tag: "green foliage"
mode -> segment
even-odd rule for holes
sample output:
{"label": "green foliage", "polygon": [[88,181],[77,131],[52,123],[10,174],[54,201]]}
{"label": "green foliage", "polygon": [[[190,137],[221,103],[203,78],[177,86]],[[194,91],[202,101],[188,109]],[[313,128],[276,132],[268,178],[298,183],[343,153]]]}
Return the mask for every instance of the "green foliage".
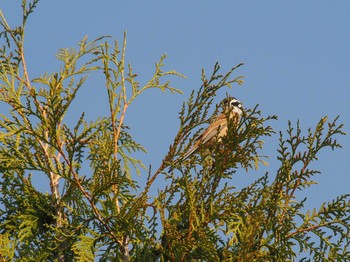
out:
{"label": "green foliage", "polygon": [[[209,78],[202,72],[202,86],[191,93],[188,101],[184,102],[179,114],[180,128],[156,172],[149,168],[146,185],[141,182],[147,171],[142,161],[134,157],[134,152],[146,152],[145,148],[134,140],[124,122],[128,107],[138,96],[152,88],[177,94],[182,92],[170,85],[169,76],[183,76],[175,71],[163,71],[165,55],[156,63],[154,75],[142,86],[131,66],[126,64],[126,35],[121,46],[108,36],[91,41],[84,37],[76,49],[61,49],[56,56],[62,65],[58,71],[31,79],[28,74],[24,52],[24,36],[26,21],[39,1],[23,1],[22,5],[23,17],[21,26],[11,28],[0,11],[0,39],[4,41],[0,49],[0,102],[10,110],[0,115],[0,261],[91,261],[97,258],[101,261],[275,261],[312,260],[349,261],[350,195],[342,195],[314,210],[305,211],[306,198],[301,200],[298,194],[316,183],[315,176],[320,172],[312,167],[320,151],[327,148],[336,149],[341,146],[334,138],[344,134],[337,118],[327,123],[327,117],[322,118],[315,128],[303,133],[299,123],[288,123],[287,132],[279,132],[279,147],[277,151],[280,166],[275,174],[265,174],[243,189],[234,188],[237,173],[258,170],[261,163],[266,165],[266,156],[262,155],[264,139],[275,134],[269,122],[278,118],[274,116],[264,117],[258,106],[245,111],[239,123],[229,120],[227,136],[210,150],[184,159],[184,154],[193,144],[205,127],[218,113],[220,106],[213,106],[219,91],[234,84],[243,85],[243,76],[233,77],[241,63],[225,74],[220,74],[220,67],[217,63]],[[103,75],[109,114],[88,123],[83,112],[74,112],[79,118],[75,125],[66,119],[72,103],[90,75],[99,73]],[[31,182],[34,176],[48,180],[49,192],[43,193]]]}
{"label": "green foliage", "polygon": [[93,261],[95,256],[94,255],[93,249],[94,243],[94,238],[91,238],[93,237],[83,235],[78,238],[78,241],[73,244],[72,249],[75,254],[75,261],[84,262],[86,262]]}
{"label": "green foliage", "polygon": [[15,242],[11,240],[10,235],[9,233],[5,233],[0,235],[0,257],[1,261],[10,261],[12,260],[14,256],[16,243],[13,243]]}

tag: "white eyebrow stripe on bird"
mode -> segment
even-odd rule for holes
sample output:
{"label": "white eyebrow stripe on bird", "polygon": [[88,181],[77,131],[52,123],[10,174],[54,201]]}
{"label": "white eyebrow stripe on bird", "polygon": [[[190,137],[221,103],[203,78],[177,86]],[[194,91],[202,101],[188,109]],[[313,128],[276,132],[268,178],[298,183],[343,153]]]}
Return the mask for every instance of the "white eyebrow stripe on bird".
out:
{"label": "white eyebrow stripe on bird", "polygon": [[236,104],[237,106],[241,106],[241,102],[240,101],[236,99],[232,99],[230,102],[231,107],[232,106]]}

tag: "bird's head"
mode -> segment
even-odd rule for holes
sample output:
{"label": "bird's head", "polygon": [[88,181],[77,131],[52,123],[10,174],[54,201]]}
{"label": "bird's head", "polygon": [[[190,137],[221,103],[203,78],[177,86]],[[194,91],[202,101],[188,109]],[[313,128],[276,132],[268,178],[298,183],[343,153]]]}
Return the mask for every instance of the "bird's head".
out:
{"label": "bird's head", "polygon": [[240,115],[242,115],[243,111],[243,109],[242,102],[237,99],[234,97],[226,97],[221,103],[225,112],[231,111]]}

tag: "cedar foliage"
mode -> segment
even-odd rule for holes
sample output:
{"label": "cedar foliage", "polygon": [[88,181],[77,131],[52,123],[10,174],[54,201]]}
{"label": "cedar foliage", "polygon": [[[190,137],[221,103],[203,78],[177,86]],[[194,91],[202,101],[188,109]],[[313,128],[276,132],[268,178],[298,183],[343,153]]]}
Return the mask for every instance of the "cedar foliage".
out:
{"label": "cedar foliage", "polygon": [[[2,261],[106,261],[292,261],[298,258],[304,261],[350,261],[349,234],[350,224],[349,195],[339,196],[318,208],[304,212],[305,199],[299,201],[297,194],[315,184],[315,176],[320,172],[309,166],[317,160],[318,151],[328,148],[335,149],[341,147],[334,137],[344,134],[337,118],[329,122],[325,116],[314,129],[309,129],[304,135],[299,124],[288,123],[287,132],[279,132],[279,148],[276,155],[281,164],[276,174],[265,174],[243,189],[234,188],[232,180],[237,172],[258,169],[260,163],[266,164],[261,154],[264,138],[275,133],[268,121],[277,120],[276,116],[263,117],[258,107],[246,110],[239,124],[229,123],[229,134],[210,152],[202,152],[187,159],[181,157],[193,143],[205,126],[218,112],[219,106],[211,113],[218,90],[234,84],[243,84],[242,77],[232,77],[241,63],[225,74],[220,74],[220,67],[217,63],[209,78],[202,72],[202,87],[192,92],[180,111],[180,127],[159,168],[155,172],[149,167],[146,186],[142,186],[138,175],[145,176],[146,171],[142,162],[132,156],[134,151],[147,151],[132,138],[124,121],[126,111],[136,97],[151,88],[178,93],[182,91],[169,85],[168,76],[183,76],[175,71],[163,71],[164,55],[156,65],[154,76],[142,87],[130,65],[126,65],[125,57],[126,37],[121,46],[109,36],[90,41],[85,37],[75,49],[61,49],[56,56],[62,65],[58,71],[31,79],[28,73],[24,52],[24,37],[26,21],[38,4],[38,0],[27,1],[22,0],[23,17],[21,26],[11,28],[0,11],[1,34],[0,61],[0,102],[10,110],[0,115],[0,257]],[[69,126],[66,115],[88,76],[93,73],[104,74],[109,114],[89,123],[85,120],[83,111],[75,125]],[[50,192],[43,193],[32,184],[32,176],[46,176],[50,182]],[[157,187],[158,193],[154,196],[150,192],[151,187]]]}

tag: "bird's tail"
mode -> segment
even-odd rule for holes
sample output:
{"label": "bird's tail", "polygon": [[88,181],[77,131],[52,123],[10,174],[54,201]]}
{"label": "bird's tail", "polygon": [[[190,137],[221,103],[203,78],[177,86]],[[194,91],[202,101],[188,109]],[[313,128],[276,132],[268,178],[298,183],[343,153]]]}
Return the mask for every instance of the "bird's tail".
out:
{"label": "bird's tail", "polygon": [[179,162],[180,161],[182,161],[186,159],[190,156],[196,151],[198,147],[197,145],[193,145],[183,156],[175,160],[172,166],[169,169],[169,171],[170,173]]}
{"label": "bird's tail", "polygon": [[186,159],[190,156],[197,150],[198,146],[194,145],[184,154],[184,157],[183,155],[182,159]]}

